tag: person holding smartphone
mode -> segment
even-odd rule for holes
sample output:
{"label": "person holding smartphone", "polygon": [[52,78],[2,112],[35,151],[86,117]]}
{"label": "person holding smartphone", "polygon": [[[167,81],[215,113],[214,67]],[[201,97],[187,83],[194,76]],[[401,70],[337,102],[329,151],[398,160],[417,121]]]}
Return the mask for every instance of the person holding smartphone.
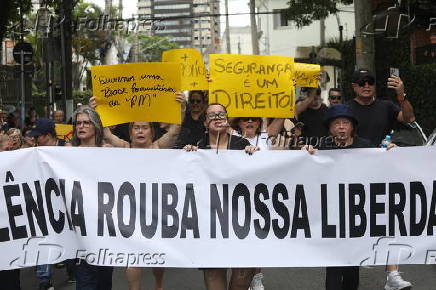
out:
{"label": "person holding smartphone", "polygon": [[[379,146],[386,135],[389,135],[396,121],[403,123],[407,123],[415,121],[415,117],[412,105],[408,101],[403,82],[399,76],[391,75],[387,81],[387,87],[394,90],[398,104],[394,103],[390,100],[381,99],[376,96],[376,80],[374,74],[366,69],[359,69],[353,73],[352,80],[352,86],[355,93],[355,98],[346,103],[352,110],[352,112],[359,125],[356,131],[357,135],[368,140],[374,145]],[[385,290],[406,290],[412,287],[411,283],[403,279],[398,271],[398,265],[386,265],[387,275],[387,280],[385,286]]]}
{"label": "person holding smartphone", "polygon": [[394,126],[395,122],[408,123],[415,121],[415,117],[412,105],[411,105],[405,92],[404,84],[400,77],[396,76],[389,77],[387,81],[387,87],[394,90],[398,104],[396,104],[390,100],[383,99],[376,96],[376,80],[373,73],[366,69],[359,69],[353,73],[352,80],[352,87],[355,94],[355,98],[345,103],[350,106],[359,123],[357,130],[358,135],[369,140],[375,145],[379,145],[386,135],[389,135]]}

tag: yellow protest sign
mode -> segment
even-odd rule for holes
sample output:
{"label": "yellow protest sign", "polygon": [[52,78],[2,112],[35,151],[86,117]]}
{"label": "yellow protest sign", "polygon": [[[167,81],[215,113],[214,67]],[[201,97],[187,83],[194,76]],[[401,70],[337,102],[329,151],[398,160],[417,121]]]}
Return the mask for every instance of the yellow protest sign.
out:
{"label": "yellow protest sign", "polygon": [[229,116],[234,117],[277,117],[281,118],[294,116],[294,108],[295,104],[293,91],[294,89],[292,81],[294,59],[289,57],[256,55],[236,55],[212,54],[210,57],[210,66],[211,80],[209,92],[209,103],[222,103],[227,109]]}
{"label": "yellow protest sign", "polygon": [[297,82],[297,86],[302,87],[318,87],[319,85],[318,76],[320,73],[320,65],[309,64],[301,63],[295,63],[295,77]]}
{"label": "yellow protest sign", "polygon": [[70,141],[72,139],[73,133],[73,126],[69,124],[55,124],[55,128],[56,134],[58,139],[62,139],[66,141]]}
{"label": "yellow protest sign", "polygon": [[206,76],[207,71],[201,54],[198,50],[190,48],[188,49],[174,49],[163,52],[162,57],[162,61],[164,62],[181,63],[181,90],[208,90],[209,86]]}
{"label": "yellow protest sign", "polygon": [[180,64],[170,63],[129,63],[127,64],[93,66],[91,69],[92,77],[93,93],[96,97],[97,105],[97,110],[100,115],[104,126],[110,126],[123,123],[132,122],[156,122],[177,123],[181,123],[181,108],[179,103],[175,99],[175,93],[180,91]]}

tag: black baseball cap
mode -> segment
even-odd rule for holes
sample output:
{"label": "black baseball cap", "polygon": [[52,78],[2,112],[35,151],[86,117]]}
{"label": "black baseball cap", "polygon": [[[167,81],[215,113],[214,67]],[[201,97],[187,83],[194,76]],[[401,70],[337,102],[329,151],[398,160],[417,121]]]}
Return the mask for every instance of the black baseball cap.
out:
{"label": "black baseball cap", "polygon": [[32,128],[26,135],[26,136],[33,137],[37,137],[41,135],[46,134],[53,131],[55,128],[55,124],[53,120],[46,118],[39,118],[35,123],[35,124]]}
{"label": "black baseball cap", "polygon": [[357,83],[360,80],[366,79],[366,80],[370,79],[375,81],[375,76],[372,72],[367,69],[363,69],[365,68],[354,71],[352,77],[352,81],[353,83]]}

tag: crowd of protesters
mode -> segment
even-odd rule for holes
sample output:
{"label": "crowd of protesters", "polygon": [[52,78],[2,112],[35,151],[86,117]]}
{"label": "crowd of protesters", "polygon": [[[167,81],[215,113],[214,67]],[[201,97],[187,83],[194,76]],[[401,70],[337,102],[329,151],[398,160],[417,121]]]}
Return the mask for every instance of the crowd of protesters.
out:
{"label": "crowd of protesters", "polygon": [[[395,90],[396,100],[392,101],[376,96],[375,76],[364,68],[353,73],[351,85],[354,91],[354,96],[348,96],[346,103],[340,89],[334,88],[329,90],[327,105],[322,101],[320,88],[306,88],[302,90],[303,98],[297,101],[295,119],[268,119],[257,117],[247,117],[229,118],[225,106],[217,103],[208,104],[207,91],[190,91],[187,97],[181,93],[176,93],[175,100],[182,105],[182,125],[172,124],[141,122],[123,124],[110,128],[104,128],[96,109],[95,97],[90,98],[89,104],[78,107],[71,119],[73,127],[72,139],[67,142],[56,137],[55,124],[65,122],[64,111],[54,111],[51,119],[39,118],[34,110],[30,110],[23,130],[17,129],[17,115],[4,109],[0,111],[0,152],[35,146],[116,147],[146,149],[181,149],[192,152],[200,149],[223,150],[242,150],[251,155],[260,150],[288,149],[293,150],[306,150],[311,154],[316,154],[317,150],[368,148],[379,147],[384,137],[389,134],[397,122],[408,123],[415,121],[413,109],[406,95],[403,82],[399,77],[392,77],[387,80],[387,87]],[[202,269],[204,274],[205,288],[211,290],[263,290],[261,269],[247,268],[233,268],[228,282],[227,269],[209,269]],[[83,261],[65,261],[69,282],[76,283],[77,290],[112,290],[112,267],[90,265]],[[359,280],[359,267],[328,267],[326,273],[326,290],[358,290]],[[403,280],[396,265],[387,266],[386,290],[406,290],[412,287],[411,283]],[[36,268],[36,274],[40,282],[39,289],[43,290],[52,289],[53,265],[41,265]],[[141,280],[142,268],[127,268],[126,272],[129,290],[141,290]],[[10,271],[0,271],[0,275],[8,290],[20,289],[18,269]],[[154,268],[153,273],[155,278],[154,289],[163,290],[164,268]],[[387,149],[395,147],[392,143]]]}

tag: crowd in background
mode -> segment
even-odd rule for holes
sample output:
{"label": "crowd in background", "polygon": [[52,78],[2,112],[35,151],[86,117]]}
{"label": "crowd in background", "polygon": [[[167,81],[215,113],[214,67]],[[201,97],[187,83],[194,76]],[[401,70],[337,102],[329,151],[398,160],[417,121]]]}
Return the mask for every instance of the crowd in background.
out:
{"label": "crowd in background", "polygon": [[[259,150],[287,149],[294,150],[306,150],[315,155],[317,150],[335,149],[370,148],[379,147],[397,123],[408,123],[416,121],[401,78],[393,76],[387,80],[387,87],[395,91],[396,100],[389,100],[375,95],[375,76],[368,70],[362,69],[355,72],[352,77],[352,85],[355,95],[348,97],[346,102],[341,90],[336,88],[330,89],[327,102],[322,101],[320,88],[303,88],[301,97],[297,100],[295,108],[295,118],[291,119],[248,117],[229,118],[225,107],[220,104],[209,104],[206,91],[190,91],[186,96],[181,93],[176,94],[175,101],[181,103],[183,118],[182,125],[175,124],[140,122],[122,124],[109,128],[104,128],[97,112],[95,98],[91,98],[88,105],[79,106],[72,116],[73,133],[71,140],[66,142],[58,138],[55,131],[55,123],[64,123],[64,111],[54,111],[51,119],[38,117],[34,109],[29,110],[23,130],[17,129],[19,125],[17,115],[13,110],[4,108],[0,112],[0,150],[4,151],[37,146],[113,147],[163,149],[173,148],[194,151],[201,149],[224,150],[243,150],[252,156]],[[210,290],[263,290],[261,269],[232,269],[232,274],[227,281],[227,269],[202,269],[206,288]],[[76,261],[66,261],[70,282],[76,282],[78,290],[104,289],[108,290],[112,288],[112,267],[94,266],[82,261],[76,266]],[[358,289],[359,279],[359,267],[329,267],[326,276],[326,290],[346,289],[351,290]],[[410,289],[411,283],[403,280],[396,265],[389,265],[387,271],[386,290]],[[52,289],[51,276],[53,266],[37,267],[37,275],[40,279],[39,289]],[[128,268],[126,272],[130,290],[139,290],[141,286],[141,268]],[[163,290],[164,268],[155,268],[154,273],[156,290]],[[16,271],[7,271],[6,280],[11,281],[11,289],[19,289]],[[396,145],[389,143],[389,149]],[[1,271],[0,275],[4,275],[6,271]]]}

